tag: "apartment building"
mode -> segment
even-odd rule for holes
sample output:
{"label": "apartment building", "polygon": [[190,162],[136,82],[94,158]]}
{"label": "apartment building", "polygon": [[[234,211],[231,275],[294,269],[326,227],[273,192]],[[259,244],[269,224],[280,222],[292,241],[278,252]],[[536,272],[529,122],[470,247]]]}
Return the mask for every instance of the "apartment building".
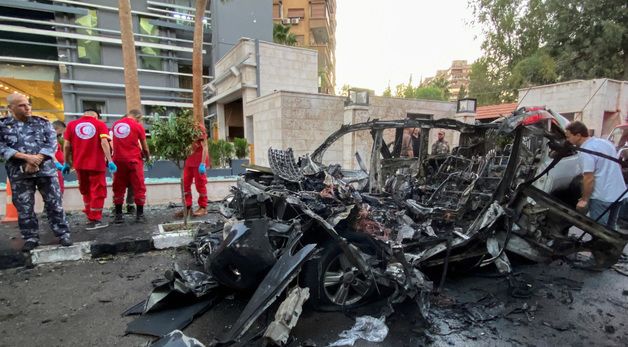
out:
{"label": "apartment building", "polygon": [[336,60],[335,58],[336,0],[273,0],[273,19],[276,23],[280,23],[290,26],[290,32],[294,33],[297,39],[297,46],[318,50],[319,92],[333,95],[335,90],[335,66]]}
{"label": "apartment building", "polygon": [[443,78],[449,82],[450,101],[454,101],[465,95],[460,96],[461,87],[468,91],[469,81],[469,77],[471,66],[466,60],[453,60],[449,69],[439,70],[438,69],[434,77],[429,77],[424,79],[423,83],[427,84],[435,78]]}
{"label": "apartment building", "polygon": [[[36,114],[44,115],[51,119],[71,119],[78,116],[87,108],[98,109],[109,123],[126,112],[121,41],[117,1],[97,0],[74,1],[70,0],[43,1],[3,0],[0,5],[0,97],[4,106],[7,93],[18,91],[30,97]],[[191,59],[195,2],[190,0],[138,1],[133,0],[131,6],[141,98],[145,113],[149,114],[156,110],[169,112],[177,108],[192,106],[192,63]],[[211,53],[211,20],[206,10],[204,21],[205,40],[204,53]],[[206,84],[211,77],[211,54],[205,54],[203,78]]]}

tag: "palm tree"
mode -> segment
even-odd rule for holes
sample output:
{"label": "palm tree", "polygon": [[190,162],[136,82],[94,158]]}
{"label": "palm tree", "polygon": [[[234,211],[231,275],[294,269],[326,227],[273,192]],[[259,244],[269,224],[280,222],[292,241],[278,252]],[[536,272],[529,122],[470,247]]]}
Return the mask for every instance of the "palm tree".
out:
{"label": "palm tree", "polygon": [[132,21],[130,0],[119,0],[119,16],[121,32],[122,49],[123,57],[126,101],[127,111],[131,109],[141,109],[141,105],[138,75]]}
{"label": "palm tree", "polygon": [[193,117],[196,124],[203,124],[204,115],[203,108],[203,95],[202,91],[203,77],[203,61],[202,57],[203,43],[203,37],[204,15],[207,5],[207,0],[196,0],[194,31],[192,61],[193,83]]}
{"label": "palm tree", "polygon": [[273,27],[273,42],[281,44],[290,46],[294,46],[298,43],[296,37],[293,33],[289,32],[291,26],[287,25],[284,25],[280,23],[275,23]]}

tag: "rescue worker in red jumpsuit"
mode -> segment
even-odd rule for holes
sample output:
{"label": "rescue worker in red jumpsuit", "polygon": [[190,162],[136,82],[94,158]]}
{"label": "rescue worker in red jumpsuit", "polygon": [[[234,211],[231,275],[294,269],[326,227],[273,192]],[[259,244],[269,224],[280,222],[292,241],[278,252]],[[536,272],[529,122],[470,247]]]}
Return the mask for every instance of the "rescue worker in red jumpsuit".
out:
{"label": "rescue worker in red jumpsuit", "polygon": [[79,189],[85,205],[85,213],[89,221],[86,230],[93,230],[106,227],[109,225],[102,221],[102,211],[107,193],[105,172],[107,167],[113,174],[117,169],[111,157],[111,151],[108,140],[108,129],[105,123],[97,119],[98,113],[92,110],[84,111],[83,117],[68,123],[64,136],[64,153],[65,161],[63,173],[70,173],[71,166],[75,168],[79,182]]}
{"label": "rescue worker in red jumpsuit", "polygon": [[[192,154],[186,159],[184,171],[183,175],[184,193],[187,215],[192,212],[192,192],[191,188],[193,181],[196,189],[199,195],[198,200],[199,208],[191,214],[195,217],[202,216],[207,214],[208,197],[207,196],[207,184],[206,169],[209,164],[209,160],[207,142],[207,134],[204,126],[200,124],[201,136],[192,144]],[[176,217],[183,217],[185,211],[181,211],[176,214]]]}
{"label": "rescue worker in red jumpsuit", "polygon": [[146,188],[144,180],[143,165],[142,155],[147,160],[149,160],[150,155],[148,146],[146,140],[145,130],[141,123],[142,115],[139,110],[133,109],[123,118],[115,122],[112,129],[113,139],[113,160],[118,169],[114,175],[112,188],[113,192],[113,200],[115,208],[114,223],[119,224],[123,223],[124,219],[122,209],[124,201],[125,192],[130,183],[134,197],[134,201],[136,205],[136,222],[145,223],[146,221],[143,208],[145,204],[146,194]]}
{"label": "rescue worker in red jumpsuit", "polygon": [[60,189],[62,196],[64,192],[64,182],[62,173],[64,162],[64,157],[62,144],[63,134],[66,128],[65,122],[59,120],[55,120],[52,124],[55,131],[57,135],[57,149],[55,153],[54,161],[56,166]]}

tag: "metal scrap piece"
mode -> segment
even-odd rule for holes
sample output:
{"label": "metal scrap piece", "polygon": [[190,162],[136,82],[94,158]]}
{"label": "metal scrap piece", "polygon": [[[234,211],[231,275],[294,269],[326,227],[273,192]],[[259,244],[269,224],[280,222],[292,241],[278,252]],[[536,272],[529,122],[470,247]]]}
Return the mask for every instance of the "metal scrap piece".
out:
{"label": "metal scrap piece", "polygon": [[277,345],[281,345],[282,346],[286,344],[291,330],[297,323],[302,311],[302,307],[304,303],[309,297],[309,288],[304,288],[296,287],[291,290],[289,294],[279,307],[275,315],[275,320],[269,325],[264,334],[264,339]]}
{"label": "metal scrap piece", "polygon": [[295,160],[292,148],[284,150],[269,148],[268,155],[269,164],[274,174],[287,181],[298,183],[302,182],[306,178],[301,172]]}
{"label": "metal scrap piece", "polygon": [[246,332],[251,325],[276,299],[279,294],[285,289],[298,273],[302,265],[313,253],[316,247],[316,244],[307,244],[294,255],[289,252],[284,253],[259,285],[257,289],[237,320],[233,325],[231,329],[219,339],[220,344],[227,344],[232,343],[240,339]]}

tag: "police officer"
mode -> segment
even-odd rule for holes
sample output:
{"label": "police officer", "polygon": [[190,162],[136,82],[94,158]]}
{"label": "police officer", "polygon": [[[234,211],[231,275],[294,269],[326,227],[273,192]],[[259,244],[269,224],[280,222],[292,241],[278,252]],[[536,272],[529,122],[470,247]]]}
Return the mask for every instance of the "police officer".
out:
{"label": "police officer", "polygon": [[61,194],[54,161],[54,156],[57,146],[56,134],[50,122],[43,118],[32,116],[30,103],[26,97],[20,94],[15,93],[7,96],[7,102],[12,115],[4,118],[0,119],[0,153],[6,162],[5,166],[13,194],[13,202],[18,212],[18,224],[24,240],[23,251],[30,251],[39,245],[39,227],[34,208],[35,201],[34,196],[36,188],[41,192],[51,230],[59,239],[60,244],[64,246],[72,245],[69,228],[61,201]]}

